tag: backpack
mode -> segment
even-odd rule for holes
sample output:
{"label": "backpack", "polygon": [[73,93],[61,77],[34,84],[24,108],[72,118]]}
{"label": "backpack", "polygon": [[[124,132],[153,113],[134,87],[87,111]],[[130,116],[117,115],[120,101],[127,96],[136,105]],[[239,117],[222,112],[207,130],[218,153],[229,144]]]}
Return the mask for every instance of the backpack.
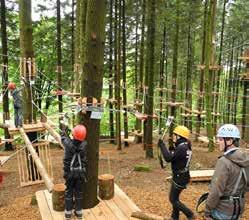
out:
{"label": "backpack", "polygon": [[[86,167],[84,163],[82,164],[80,156],[80,153],[75,153],[72,158],[71,162],[70,163],[70,167],[69,178],[74,179],[80,179],[85,181],[85,182],[87,181],[86,176]],[[76,163],[77,162],[79,163]]]}

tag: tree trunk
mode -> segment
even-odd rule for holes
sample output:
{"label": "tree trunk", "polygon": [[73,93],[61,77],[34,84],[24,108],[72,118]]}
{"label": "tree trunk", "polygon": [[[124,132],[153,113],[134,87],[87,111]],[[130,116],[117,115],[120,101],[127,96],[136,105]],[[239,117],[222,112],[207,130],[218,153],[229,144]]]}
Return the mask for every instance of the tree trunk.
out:
{"label": "tree trunk", "polygon": [[[193,71],[194,55],[194,29],[193,27],[195,19],[195,4],[198,2],[192,1],[191,0],[189,7],[189,17],[188,37],[188,42],[187,63],[186,82],[185,88],[186,90],[185,96],[185,100],[187,100],[187,108],[191,109],[192,111],[192,75]],[[192,132],[192,117],[188,118],[189,117],[185,117],[185,121],[184,123]]]}
{"label": "tree trunk", "polygon": [[148,116],[145,125],[146,125],[144,135],[144,140],[146,152],[146,158],[153,158],[153,140],[152,136],[153,126],[153,107],[154,85],[154,69],[155,47],[155,0],[148,0],[147,3],[147,29],[146,54],[146,71],[145,88],[147,89],[145,97],[145,104],[144,111],[147,116]]}
{"label": "tree trunk", "polygon": [[[109,33],[109,80],[110,78],[109,85],[109,99],[113,99],[113,0],[110,0],[109,11],[109,22],[110,26]],[[114,138],[115,138],[114,129],[114,118],[113,107],[114,107],[112,102],[109,102],[109,109],[110,107],[109,116],[110,135],[110,143],[114,144],[115,143]]]}
{"label": "tree trunk", "polygon": [[[58,90],[61,91],[62,89],[62,61],[61,44],[61,19],[60,4],[60,0],[57,0],[57,4],[56,8],[57,10],[57,70],[56,68],[57,74],[57,82]],[[63,100],[62,95],[58,95],[58,102],[59,112],[63,112]]]}
{"label": "tree trunk", "polygon": [[115,20],[114,24],[115,40],[115,44],[114,42],[115,48],[114,52],[115,62],[115,80],[114,78],[115,86],[115,98],[116,102],[115,106],[116,114],[116,139],[117,149],[120,150],[122,149],[121,144],[121,121],[120,106],[121,104],[120,89],[120,44],[121,35],[120,34],[120,11],[118,11],[118,10],[119,0],[115,1]]}
{"label": "tree trunk", "polygon": [[229,65],[229,73],[228,82],[227,99],[227,104],[226,111],[227,111],[225,115],[226,115],[226,119],[225,123],[230,123],[231,121],[231,117],[232,111],[231,113],[232,103],[232,88],[234,80],[233,75],[233,68],[234,62],[233,64],[234,52],[234,44],[235,38],[233,38],[232,41],[231,47],[231,51]]}
{"label": "tree trunk", "polygon": [[[124,112],[123,116],[124,118],[124,139],[128,139],[128,119],[127,110],[128,110],[126,106],[127,106],[127,93],[126,74],[126,27],[125,18],[126,20],[125,13],[125,6],[126,8],[125,0],[122,0],[122,7],[120,13],[122,12],[122,52],[123,56],[122,63],[123,81],[123,100]],[[125,147],[129,146],[129,143],[125,141],[124,140],[124,145]]]}
{"label": "tree trunk", "polygon": [[52,191],[52,200],[53,210],[61,212],[65,210],[65,198],[64,196],[65,192],[65,188],[66,188],[64,184],[55,184]]}
{"label": "tree trunk", "polygon": [[163,35],[162,53],[161,59],[160,62],[159,84],[159,88],[161,89],[159,93],[160,100],[159,113],[159,134],[161,134],[161,131],[163,127],[163,108],[163,98],[164,91],[163,93],[165,70],[165,63],[167,46],[166,45],[167,38],[166,33],[166,24],[164,24]]}
{"label": "tree trunk", "polygon": [[[105,1],[99,0],[88,0],[87,7],[87,18],[86,29],[85,42],[84,61],[83,68],[84,76],[82,76],[82,84],[81,97],[87,97],[87,103],[91,102],[93,97],[97,99],[100,103],[103,81],[103,70],[104,54],[105,32],[105,28],[106,6]],[[80,122],[86,126],[88,135],[87,136],[88,149],[87,153],[87,157],[88,161],[87,168],[88,174],[87,172],[88,181],[85,185],[85,189],[83,200],[83,207],[86,208],[94,207],[98,203],[97,194],[98,172],[99,150],[99,137],[100,121],[95,119],[91,119],[90,116],[91,112],[87,112],[86,114],[80,114]]]}
{"label": "tree trunk", "polygon": [[[146,4],[146,0],[142,0],[142,15],[141,34],[141,42],[140,47],[139,66],[139,74],[138,78],[139,84],[138,91],[139,95],[138,102],[141,103],[145,100],[143,100],[144,88],[144,49],[145,31],[145,22]],[[142,124],[141,120],[137,119],[136,120],[136,131],[137,129],[140,133],[142,130]],[[142,105],[136,105],[136,108],[138,112],[142,112]],[[141,138],[137,136],[136,139],[136,143],[140,143],[141,142]]]}
{"label": "tree trunk", "polygon": [[114,196],[114,176],[110,174],[103,174],[98,177],[99,191],[99,197],[104,200],[108,200],[113,198]]}
{"label": "tree trunk", "polygon": [[[203,33],[202,40],[203,38],[202,45],[202,50],[201,61],[201,65],[204,65],[205,63],[205,59],[206,41],[206,37],[207,19],[208,1],[209,0],[205,0],[204,12],[203,27]],[[204,71],[205,70],[201,69],[200,76],[199,94],[200,94],[198,98],[198,109],[199,113],[201,113],[203,109],[203,101],[204,83]],[[195,139],[197,142],[199,135],[200,137],[200,132],[202,119],[201,118],[201,114],[199,114],[197,115],[196,132]]]}
{"label": "tree trunk", "polygon": [[[177,76],[178,58],[178,50],[179,32],[179,13],[180,15],[179,6],[179,0],[177,0],[176,3],[176,14],[175,29],[174,46],[173,58],[173,62],[172,79],[172,85],[171,102],[176,102],[176,98],[177,80]],[[171,126],[169,130],[169,136],[170,134],[169,141],[169,146],[173,147],[173,126]],[[171,106],[170,111],[170,116],[176,117],[176,108],[175,106]]]}
{"label": "tree trunk", "polygon": [[[218,65],[221,66],[222,57],[223,49],[224,34],[225,24],[226,12],[226,8],[227,0],[224,0],[223,4],[222,21],[220,43],[219,52]],[[216,76],[216,86],[214,90],[217,94],[214,99],[214,113],[219,112],[219,99],[220,85],[220,81],[221,69],[219,69]],[[218,117],[214,117],[214,130],[216,133],[217,127]]]}
{"label": "tree trunk", "polygon": [[[75,40],[75,13],[74,9],[75,7],[75,0],[72,0],[72,7],[71,24],[71,61],[72,69],[71,74],[72,72],[72,77],[71,81],[73,82],[74,78],[74,73],[73,75],[74,70],[75,56],[75,44],[74,46]],[[73,93],[73,90],[72,91]]]}
{"label": "tree trunk", "polygon": [[74,40],[75,42],[74,44],[76,45],[74,49],[74,75],[73,79],[74,79],[72,88],[73,92],[77,92],[76,93],[80,92],[80,82],[79,84],[80,78],[80,59],[81,43],[82,45],[81,38],[81,4],[82,0],[77,0],[76,5],[76,23],[75,36]]}
{"label": "tree trunk", "polygon": [[[34,58],[34,53],[32,41],[32,30],[31,9],[31,0],[20,0],[19,3],[19,9],[20,31],[20,39],[21,59],[23,60],[29,58]],[[28,72],[24,73],[26,78],[24,79],[25,83],[24,88],[22,91],[23,103],[23,118],[25,123],[32,123],[33,119],[35,119],[35,115],[33,115],[33,110],[34,110],[32,102],[33,98],[32,94],[35,92],[32,90],[30,82],[29,74],[28,69],[29,71],[28,63],[24,61],[23,65],[26,65],[27,68],[24,69]]]}
{"label": "tree trunk", "polygon": [[214,136],[212,112],[212,107],[213,101],[212,102],[213,95],[212,97],[213,81],[213,70],[210,70],[210,65],[214,65],[214,48],[213,41],[214,43],[215,26],[214,22],[215,20],[216,8],[216,4],[217,4],[216,0],[211,0],[209,4],[208,21],[207,26],[205,56],[205,86],[206,112],[207,132],[208,140],[209,138],[209,143],[208,145],[209,151],[213,151],[214,145],[214,139],[213,141]]}
{"label": "tree trunk", "polygon": [[82,79],[85,75],[83,67],[84,66],[85,58],[86,39],[86,25],[87,20],[88,0],[83,0],[83,2],[81,2],[80,19],[81,20],[80,27],[80,66],[81,66],[80,70],[80,74],[81,88],[79,88],[82,94],[82,90],[83,84],[82,84],[84,81]]}
{"label": "tree trunk", "polygon": [[[1,32],[2,56],[2,60],[3,64],[2,71],[2,83],[3,93],[2,91],[3,97],[3,123],[5,123],[5,120],[9,120],[9,107],[8,88],[8,43],[7,39],[6,20],[6,11],[5,0],[1,0],[1,26]],[[5,128],[4,131],[4,135],[5,139],[10,139],[10,135],[7,128]],[[13,150],[12,144],[6,142],[5,145],[5,150]]]}

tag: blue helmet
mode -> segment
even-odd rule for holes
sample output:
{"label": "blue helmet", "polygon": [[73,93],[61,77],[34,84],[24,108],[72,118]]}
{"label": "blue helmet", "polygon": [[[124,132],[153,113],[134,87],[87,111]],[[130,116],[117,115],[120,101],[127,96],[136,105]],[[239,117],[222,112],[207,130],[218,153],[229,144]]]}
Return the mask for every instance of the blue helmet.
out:
{"label": "blue helmet", "polygon": [[236,138],[240,139],[240,132],[239,130],[235,125],[231,124],[226,124],[222,126],[218,129],[217,135],[218,139],[219,137],[224,138],[228,137],[229,138]]}

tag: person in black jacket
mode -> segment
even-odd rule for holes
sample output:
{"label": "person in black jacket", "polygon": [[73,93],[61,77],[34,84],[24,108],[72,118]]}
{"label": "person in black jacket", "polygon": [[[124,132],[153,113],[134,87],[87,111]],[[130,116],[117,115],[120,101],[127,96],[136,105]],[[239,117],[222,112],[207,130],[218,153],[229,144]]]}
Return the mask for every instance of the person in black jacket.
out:
{"label": "person in black jacket", "polygon": [[[66,131],[67,127],[65,126],[62,127],[61,140],[65,149],[64,158],[63,163],[64,161],[64,178],[66,182],[65,199],[65,219],[67,220],[71,219],[72,215],[72,210],[75,209],[75,215],[78,219],[82,219],[83,214],[82,211],[83,184],[86,180],[86,165],[87,161],[86,156],[86,150],[87,142],[85,141],[86,135],[86,130],[85,126],[81,125],[77,125],[77,126],[73,128],[73,140],[68,136]],[[75,203],[75,208],[74,206],[73,199]]]}
{"label": "person in black jacket", "polygon": [[159,139],[158,145],[166,162],[171,162],[172,174],[172,181],[171,188],[169,196],[169,199],[172,205],[172,209],[171,220],[178,220],[179,218],[180,211],[186,215],[189,220],[195,219],[194,213],[182,203],[179,199],[180,194],[186,187],[190,180],[189,166],[190,164],[192,153],[191,146],[191,142],[188,140],[190,133],[189,129],[184,126],[177,126],[173,132],[174,150],[170,151],[167,149],[165,144],[162,139]]}
{"label": "person in black jacket", "polygon": [[22,127],[22,121],[23,117],[22,108],[22,99],[20,93],[21,89],[17,89],[16,86],[16,84],[12,82],[11,81],[8,85],[8,89],[9,89],[13,98],[14,110],[14,119],[16,128],[21,127]]}

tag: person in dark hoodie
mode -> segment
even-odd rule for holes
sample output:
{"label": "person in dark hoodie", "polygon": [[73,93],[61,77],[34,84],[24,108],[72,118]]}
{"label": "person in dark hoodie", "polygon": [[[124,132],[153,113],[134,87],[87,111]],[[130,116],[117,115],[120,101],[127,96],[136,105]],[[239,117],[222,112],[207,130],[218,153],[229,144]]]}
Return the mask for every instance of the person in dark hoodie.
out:
{"label": "person in dark hoodie", "polygon": [[190,180],[189,166],[190,164],[192,154],[191,143],[189,139],[190,132],[188,128],[184,126],[177,126],[173,131],[174,150],[170,151],[167,149],[165,144],[162,139],[159,139],[158,145],[166,162],[171,162],[172,176],[172,181],[171,188],[169,196],[169,199],[172,205],[172,209],[171,220],[178,220],[179,218],[180,211],[186,215],[189,220],[196,219],[194,213],[179,200],[180,193],[185,189]]}
{"label": "person in dark hoodie", "polygon": [[86,129],[84,125],[78,125],[74,127],[72,132],[73,136],[72,140],[67,134],[67,126],[63,125],[62,127],[61,140],[65,149],[64,158],[63,163],[64,161],[64,178],[66,182],[65,199],[65,220],[71,219],[72,215],[73,209],[75,209],[74,215],[81,220],[83,215],[82,210],[83,184],[86,180],[87,150],[86,145],[87,147],[87,142],[85,141],[86,137]]}
{"label": "person in dark hoodie", "polygon": [[19,89],[16,88],[16,84],[14,82],[10,82],[8,85],[8,88],[10,91],[14,101],[13,100],[14,108],[14,120],[16,128],[21,127],[22,127],[23,114],[22,111],[22,99],[20,94],[21,88]]}
{"label": "person in dark hoodie", "polygon": [[231,124],[225,124],[218,129],[217,136],[220,151],[224,153],[217,161],[208,196],[206,201],[205,214],[205,219],[208,220],[214,219],[219,220],[234,220],[239,219],[244,210],[245,201],[244,196],[248,184],[246,176],[245,168],[248,170],[249,162],[249,157],[248,153],[239,149],[240,131],[235,125]]}

